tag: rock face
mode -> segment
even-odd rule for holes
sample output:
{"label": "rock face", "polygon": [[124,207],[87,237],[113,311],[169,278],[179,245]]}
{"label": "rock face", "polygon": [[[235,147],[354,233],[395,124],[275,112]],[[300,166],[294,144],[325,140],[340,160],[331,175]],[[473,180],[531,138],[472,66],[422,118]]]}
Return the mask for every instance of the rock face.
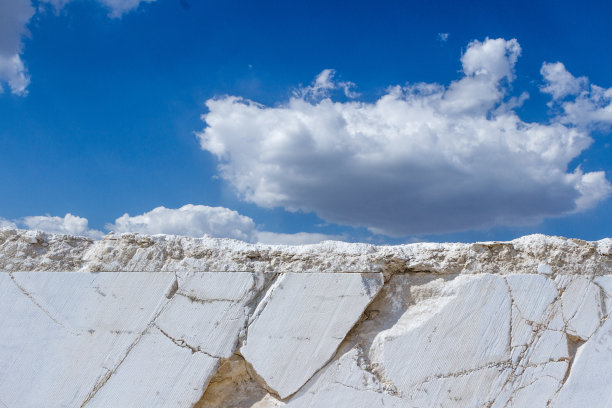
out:
{"label": "rock face", "polygon": [[266,246],[211,238],[193,239],[169,236],[111,235],[100,241],[34,232],[1,230],[0,239],[0,407],[20,408],[37,407],[334,407],[612,407],[612,324],[608,316],[612,306],[612,239],[591,242],[542,236],[530,236],[506,243],[450,244],[418,244],[390,247],[332,242],[300,247]]}

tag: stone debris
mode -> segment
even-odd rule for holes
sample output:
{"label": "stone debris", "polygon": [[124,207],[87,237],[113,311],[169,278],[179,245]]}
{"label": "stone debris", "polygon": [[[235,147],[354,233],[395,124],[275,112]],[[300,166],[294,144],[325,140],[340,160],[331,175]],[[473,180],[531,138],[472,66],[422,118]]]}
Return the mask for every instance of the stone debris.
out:
{"label": "stone debris", "polygon": [[28,231],[0,230],[0,408],[59,407],[243,407],[256,408],[335,407],[612,407],[612,326],[608,318],[612,303],[612,239],[590,242],[537,235],[503,243],[451,244],[417,244],[389,247],[331,242],[300,247],[257,245],[211,238],[193,239],[169,236],[111,235],[100,241]]}

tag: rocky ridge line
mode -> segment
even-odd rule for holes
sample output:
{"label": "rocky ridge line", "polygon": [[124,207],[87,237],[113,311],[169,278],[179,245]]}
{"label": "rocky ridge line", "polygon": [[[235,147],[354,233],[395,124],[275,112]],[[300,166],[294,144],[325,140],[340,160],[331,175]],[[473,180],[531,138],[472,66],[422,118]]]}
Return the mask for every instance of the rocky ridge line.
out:
{"label": "rocky ridge line", "polygon": [[97,242],[87,238],[30,231],[0,229],[0,270],[23,271],[241,271],[274,273],[295,272],[383,272],[387,275],[404,272],[426,272],[444,274],[494,273],[499,274],[549,272],[537,268],[549,268],[552,275],[568,273],[589,275],[608,274],[612,269],[612,239],[608,238],[593,242],[541,235],[532,235],[505,242],[485,242],[469,244],[451,243],[421,243],[393,246],[381,246],[330,241],[312,245],[292,246],[252,244],[240,241],[207,237],[193,238],[166,235],[110,234]]}

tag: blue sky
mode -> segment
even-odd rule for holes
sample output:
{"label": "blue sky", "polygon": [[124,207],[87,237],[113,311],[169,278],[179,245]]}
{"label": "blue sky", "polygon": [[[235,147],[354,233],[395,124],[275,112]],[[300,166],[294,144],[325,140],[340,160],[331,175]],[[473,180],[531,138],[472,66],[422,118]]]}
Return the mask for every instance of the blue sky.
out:
{"label": "blue sky", "polygon": [[0,223],[95,236],[110,230],[225,236],[264,242],[312,242],[326,238],[383,243],[400,243],[418,240],[449,241],[506,240],[530,233],[555,234],[591,240],[609,236],[612,225],[611,174],[612,68],[611,4],[604,2],[422,2],[273,2],[169,0],[142,2],[135,0],[0,0],[6,24],[0,33],[0,80],[5,88],[0,97]]}

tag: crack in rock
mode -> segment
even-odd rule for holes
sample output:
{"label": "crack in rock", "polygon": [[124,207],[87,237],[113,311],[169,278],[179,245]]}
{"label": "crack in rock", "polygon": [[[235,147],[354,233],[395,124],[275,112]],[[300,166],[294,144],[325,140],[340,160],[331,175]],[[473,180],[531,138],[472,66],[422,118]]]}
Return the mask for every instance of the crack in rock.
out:
{"label": "crack in rock", "polygon": [[99,379],[88,394],[80,406],[82,408],[86,406],[95,396],[98,392],[108,381],[119,368],[131,352],[155,324],[156,319],[162,314],[171,301],[169,298],[160,309],[155,314],[144,329],[128,347],[122,357],[112,369],[108,370],[106,374]]}
{"label": "crack in rock", "polygon": [[217,408],[222,407],[226,408],[249,407],[266,397],[269,394],[279,401],[280,398],[265,382],[262,378],[256,375],[247,361],[237,352],[227,359],[220,359],[217,371],[210,380],[207,387],[199,401],[195,404],[193,408]]}
{"label": "crack in rock", "polygon": [[70,333],[76,336],[80,336],[82,333],[78,332],[67,326],[54,317],[51,313],[40,304],[30,292],[17,281],[15,277],[13,272],[9,272],[8,274],[11,280],[20,291],[39,309],[56,324],[66,330]]}
{"label": "crack in rock", "polygon": [[232,298],[201,298],[178,291],[179,292],[174,292],[179,296],[181,296],[186,298],[195,303],[206,304],[217,302],[223,302],[236,303],[240,301]]}
{"label": "crack in rock", "polygon": [[176,345],[182,348],[188,349],[193,353],[202,353],[210,357],[217,359],[221,359],[223,357],[214,355],[203,350],[199,346],[195,347],[189,344],[183,339],[177,339],[173,337],[156,324],[153,326],[158,329],[164,336],[170,340]]}
{"label": "crack in rock", "polygon": [[176,294],[179,289],[178,277],[176,276],[176,272],[175,274],[175,278],[174,282],[166,295],[167,300],[168,299],[172,299],[172,297]]}

